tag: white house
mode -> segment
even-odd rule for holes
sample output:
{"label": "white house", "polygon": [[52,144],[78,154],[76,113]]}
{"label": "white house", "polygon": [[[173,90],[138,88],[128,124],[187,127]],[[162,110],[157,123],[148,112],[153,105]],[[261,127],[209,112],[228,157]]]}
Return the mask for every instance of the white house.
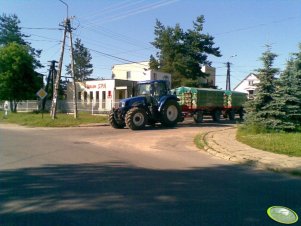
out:
{"label": "white house", "polygon": [[[93,109],[97,111],[108,111],[120,101],[118,100],[130,97],[132,94],[133,87],[135,84],[135,82],[126,80],[114,79],[107,79],[105,80],[93,80],[81,82],[76,82],[77,102],[83,106],[83,108],[86,106],[93,105]],[[69,83],[67,87],[67,101],[73,101],[72,98],[73,88],[72,83]]]}
{"label": "white house", "polygon": [[210,86],[215,86],[216,78],[216,69],[213,67],[206,65],[204,66],[202,66],[201,71],[204,73],[208,74],[209,76],[205,78],[201,78],[200,81],[201,84],[206,84]]}
{"label": "white house", "polygon": [[113,66],[112,69],[112,79],[118,79],[134,81],[156,80],[167,80],[171,85],[171,74],[158,71],[151,69],[149,69],[149,64],[148,60],[143,62],[132,63],[124,64],[118,64]]}
{"label": "white house", "polygon": [[[149,64],[148,60],[143,62],[131,63],[114,65],[112,68],[112,79],[119,79],[136,81],[155,80],[168,80],[171,85],[172,79],[172,75],[168,73],[158,71],[150,69],[149,68]],[[216,68],[212,67],[206,65],[201,68],[201,71],[209,75],[208,77],[200,79],[200,83],[205,84],[207,84],[211,86],[215,86]]]}
{"label": "white house", "polygon": [[234,89],[234,91],[238,91],[240,92],[247,93],[248,94],[248,98],[253,98],[253,97],[256,93],[256,88],[257,88],[255,84],[258,84],[260,81],[255,73],[251,73],[243,79]]}

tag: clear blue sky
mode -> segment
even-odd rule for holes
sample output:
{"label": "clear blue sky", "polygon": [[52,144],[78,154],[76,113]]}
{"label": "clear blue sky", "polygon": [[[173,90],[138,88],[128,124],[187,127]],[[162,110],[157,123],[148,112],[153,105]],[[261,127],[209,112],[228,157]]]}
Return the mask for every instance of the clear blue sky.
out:
{"label": "clear blue sky", "polygon": [[[74,32],[74,38],[80,38],[86,47],[132,61],[143,61],[148,60],[151,53],[155,55],[156,51],[150,44],[154,37],[154,26],[157,18],[165,25],[173,26],[178,22],[184,30],[192,28],[192,22],[198,15],[204,15],[206,20],[203,32],[214,35],[216,46],[220,48],[223,57],[217,58],[210,58],[217,69],[217,85],[221,88],[225,88],[226,72],[225,62],[229,61],[233,63],[231,70],[231,84],[232,88],[250,73],[261,66],[259,59],[267,44],[272,45],[272,51],[279,55],[274,65],[282,70],[291,53],[298,51],[298,45],[301,41],[301,0],[84,0],[64,0],[69,6],[69,16],[75,16],[72,25],[77,28]],[[16,14],[21,21],[22,32],[32,36],[28,39],[34,48],[43,50],[40,60],[46,66],[48,60],[58,60],[59,56],[62,36],[62,30],[32,29],[28,28],[57,28],[66,16],[66,7],[58,0],[0,0],[0,13],[11,14]],[[94,77],[111,78],[111,68],[114,64],[127,63],[92,51],[94,70]],[[69,63],[68,50],[63,64]],[[47,75],[47,67],[40,71]]]}

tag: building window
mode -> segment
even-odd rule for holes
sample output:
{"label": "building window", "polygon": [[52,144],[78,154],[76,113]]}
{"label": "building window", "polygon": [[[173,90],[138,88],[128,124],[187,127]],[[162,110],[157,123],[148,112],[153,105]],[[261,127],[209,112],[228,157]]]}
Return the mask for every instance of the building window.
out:
{"label": "building window", "polygon": [[106,91],[102,91],[102,108],[105,109],[106,105]]}
{"label": "building window", "polygon": [[99,101],[99,91],[96,91],[96,100]]}
{"label": "building window", "polygon": [[93,98],[93,91],[90,91],[90,99],[92,102]]}
{"label": "building window", "polygon": [[78,100],[81,100],[81,92],[78,92]]}
{"label": "building window", "polygon": [[127,71],[126,73],[126,77],[128,80],[131,79],[131,71]]}
{"label": "building window", "polygon": [[154,75],[154,80],[157,80],[157,73],[152,74]]}
{"label": "building window", "polygon": [[87,95],[88,97],[86,90],[84,93],[84,101],[87,101]]}
{"label": "building window", "polygon": [[251,87],[252,86],[254,81],[253,80],[249,80],[248,83]]}
{"label": "building window", "polygon": [[254,97],[254,90],[248,90],[249,96],[248,94],[249,98],[249,99],[253,99]]}

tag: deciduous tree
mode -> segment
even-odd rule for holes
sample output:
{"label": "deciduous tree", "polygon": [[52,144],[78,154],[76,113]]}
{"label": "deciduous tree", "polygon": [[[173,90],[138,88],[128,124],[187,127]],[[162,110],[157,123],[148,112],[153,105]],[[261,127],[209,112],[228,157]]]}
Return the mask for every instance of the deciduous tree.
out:
{"label": "deciduous tree", "polygon": [[0,100],[9,100],[11,103],[11,107],[12,111],[16,112],[16,107],[18,102],[22,100],[30,99],[35,98],[35,94],[41,86],[42,82],[41,78],[39,79],[34,71],[34,67],[33,64],[34,60],[32,56],[27,52],[29,51],[27,46],[21,45],[14,42],[13,43],[9,43],[4,46],[0,47]]}
{"label": "deciduous tree", "polygon": [[155,30],[155,39],[151,44],[158,49],[156,57],[152,56],[150,58],[150,68],[173,74],[173,86],[188,85],[199,86],[199,78],[209,76],[201,71],[201,67],[204,65],[210,65],[211,63],[208,59],[209,54],[220,58],[221,54],[219,48],[214,46],[214,37],[208,34],[203,34],[203,26],[205,21],[204,16],[199,16],[193,23],[193,29],[189,29],[185,32],[177,23],[175,27],[165,26],[158,20],[156,21]]}
{"label": "deciduous tree", "polygon": [[14,42],[28,47],[28,52],[32,55],[33,59],[33,64],[35,68],[38,68],[43,67],[38,59],[39,58],[42,51],[41,50],[37,50],[30,46],[31,43],[28,42],[23,39],[31,36],[26,35],[21,32],[20,21],[17,16],[17,15],[14,14],[10,15],[2,14],[0,17],[0,46],[4,46],[9,44],[10,43]]}

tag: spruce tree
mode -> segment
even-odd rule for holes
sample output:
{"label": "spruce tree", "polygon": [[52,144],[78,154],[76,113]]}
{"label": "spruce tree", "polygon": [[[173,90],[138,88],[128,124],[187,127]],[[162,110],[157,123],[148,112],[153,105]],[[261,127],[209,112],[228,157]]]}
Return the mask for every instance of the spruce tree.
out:
{"label": "spruce tree", "polygon": [[248,101],[245,107],[247,113],[246,118],[245,124],[250,125],[255,125],[267,129],[278,130],[282,130],[283,126],[283,118],[285,114],[281,109],[281,104],[279,100],[278,96],[276,92],[276,87],[275,76],[279,71],[279,69],[273,67],[274,60],[277,56],[276,54],[271,52],[270,46],[267,46],[267,50],[262,54],[261,60],[264,66],[256,71],[258,71],[258,77],[260,81],[257,85],[256,95],[254,99]]}
{"label": "spruce tree", "polygon": [[[74,72],[75,80],[78,81],[83,81],[89,77],[90,77],[93,72],[93,66],[90,62],[92,58],[92,57],[89,51],[83,44],[80,39],[77,38],[75,41],[74,48]],[[66,66],[67,74],[71,75],[71,66],[70,64]]]}
{"label": "spruce tree", "polygon": [[301,122],[301,44],[299,44],[299,53],[295,53],[291,59],[287,62],[287,66],[285,70],[280,77],[279,93],[283,97],[285,105],[284,110],[287,116],[287,120],[294,124],[295,127],[300,126]]}
{"label": "spruce tree", "polygon": [[295,95],[297,91],[296,87],[297,89],[295,78],[293,74],[292,66],[293,62],[294,61],[290,60],[287,63],[287,67],[283,73],[281,75],[279,79],[279,83],[278,92],[283,104],[283,111],[285,112],[286,116],[286,120],[294,124],[295,119],[295,115],[298,111],[299,107],[299,100]]}
{"label": "spruce tree", "polygon": [[295,112],[294,119],[296,123],[298,123],[299,127],[301,124],[301,42],[299,45],[299,52],[294,54],[295,58],[293,70],[294,81],[295,91],[295,96],[298,100],[296,104],[298,106],[299,106],[298,110]]}

